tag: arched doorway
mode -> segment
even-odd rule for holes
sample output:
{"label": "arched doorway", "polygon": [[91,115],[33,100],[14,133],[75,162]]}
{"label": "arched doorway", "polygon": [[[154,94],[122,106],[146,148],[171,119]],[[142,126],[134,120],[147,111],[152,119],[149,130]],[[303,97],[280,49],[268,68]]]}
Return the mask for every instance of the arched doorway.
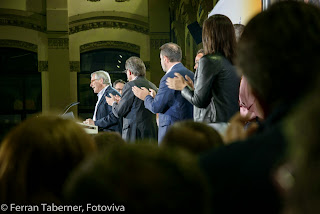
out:
{"label": "arched doorway", "polygon": [[1,102],[0,109],[1,137],[12,127],[35,113],[41,112],[42,108],[42,97],[41,74],[38,70],[38,66],[37,53],[17,48],[8,48],[2,47],[0,50],[0,92]]}

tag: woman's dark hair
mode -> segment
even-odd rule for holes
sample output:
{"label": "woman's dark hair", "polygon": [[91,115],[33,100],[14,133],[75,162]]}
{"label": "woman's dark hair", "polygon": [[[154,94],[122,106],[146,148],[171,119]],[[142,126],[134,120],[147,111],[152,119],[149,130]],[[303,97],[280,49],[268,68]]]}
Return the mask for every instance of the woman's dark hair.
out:
{"label": "woman's dark hair", "polygon": [[219,53],[224,55],[232,64],[235,56],[235,48],[236,44],[235,31],[232,23],[229,18],[223,15],[218,14],[210,17],[204,21],[203,26],[202,36],[203,46],[205,54],[210,54]]}

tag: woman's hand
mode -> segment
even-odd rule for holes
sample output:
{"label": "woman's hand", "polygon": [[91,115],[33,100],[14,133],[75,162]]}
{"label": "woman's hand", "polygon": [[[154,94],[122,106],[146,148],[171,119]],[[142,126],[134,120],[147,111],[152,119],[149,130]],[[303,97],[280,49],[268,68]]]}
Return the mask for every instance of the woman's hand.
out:
{"label": "woman's hand", "polygon": [[180,90],[180,91],[184,89],[188,84],[188,83],[181,74],[177,73],[174,73],[176,77],[172,78],[170,78],[168,77],[166,81],[166,86],[167,84],[168,88],[176,90]]}
{"label": "woman's hand", "polygon": [[185,75],[185,78],[187,81],[188,86],[193,90],[194,90],[194,84],[192,80],[189,76]]}

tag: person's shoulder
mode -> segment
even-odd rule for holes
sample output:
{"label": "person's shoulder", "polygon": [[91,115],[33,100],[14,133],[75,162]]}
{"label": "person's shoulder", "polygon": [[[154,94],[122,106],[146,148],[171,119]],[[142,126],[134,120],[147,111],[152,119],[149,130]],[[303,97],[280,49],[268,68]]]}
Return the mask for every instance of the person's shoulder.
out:
{"label": "person's shoulder", "polygon": [[148,81],[151,88],[157,91],[158,89],[156,85],[150,81]]}
{"label": "person's shoulder", "polygon": [[[173,72],[169,72],[169,74],[172,73],[176,73],[174,72],[178,73],[192,73],[192,74],[194,73],[187,68],[180,62],[181,63],[176,64],[175,67],[174,66],[172,70]],[[175,75],[173,74],[172,74],[173,76]]]}
{"label": "person's shoulder", "polygon": [[211,173],[227,169],[231,170],[235,170],[245,162],[251,159],[251,155],[253,147],[249,145],[252,144],[252,140],[248,141],[238,141],[231,144],[212,149],[200,155],[198,159],[199,166],[207,173],[211,174]]}
{"label": "person's shoulder", "polygon": [[154,85],[155,87],[155,84],[149,80],[147,78],[146,80],[150,85]]}
{"label": "person's shoulder", "polygon": [[200,156],[199,160],[200,164],[205,166],[214,165],[218,167],[219,163],[224,163],[231,167],[235,165],[252,161],[260,161],[265,162],[270,161],[270,158],[274,158],[276,160],[280,158],[284,155],[285,150],[286,146],[286,141],[281,130],[281,123],[279,123],[266,130],[263,130],[252,136],[244,140],[234,142],[228,145],[213,149],[204,154]]}
{"label": "person's shoulder", "polygon": [[132,87],[138,84],[134,83],[135,80],[132,81],[130,81],[126,82],[126,83],[123,88],[123,91],[131,90]]}
{"label": "person's shoulder", "polygon": [[135,86],[142,87],[146,87],[151,85],[155,85],[153,83],[144,77],[142,76],[141,76],[136,79],[132,81],[130,81],[131,85],[131,87]]}
{"label": "person's shoulder", "polygon": [[106,91],[109,91],[110,94],[110,90],[113,94],[119,94],[119,93],[115,88],[110,85],[107,89]]}
{"label": "person's shoulder", "polygon": [[140,84],[144,85],[142,84],[148,84],[150,81],[143,76],[139,76],[138,78],[130,82],[132,82],[132,85],[142,85]]}
{"label": "person's shoulder", "polygon": [[126,83],[124,87],[127,86],[127,87],[131,87],[135,86],[138,81],[139,83],[139,79],[134,79],[136,80],[132,80]]}
{"label": "person's shoulder", "polygon": [[192,70],[186,69],[185,72],[190,76],[194,76],[194,72],[190,71]]}
{"label": "person's shoulder", "polygon": [[113,86],[109,85],[109,87],[107,87],[106,91],[112,91],[116,90]]}
{"label": "person's shoulder", "polygon": [[226,58],[223,54],[219,53],[215,53],[217,54],[214,54],[210,57],[212,61],[213,60],[216,63],[223,64],[224,66],[228,66],[232,67],[234,66],[230,61],[230,60]]}
{"label": "person's shoulder", "polygon": [[180,71],[179,73],[184,77],[185,75],[189,76],[193,81],[194,78],[194,74],[195,76],[194,72],[190,71],[189,69],[185,68],[185,69]]}
{"label": "person's shoulder", "polygon": [[206,62],[217,62],[222,61],[227,58],[224,57],[224,56],[218,53],[214,53],[216,54],[207,54],[200,58],[200,60],[199,60],[201,63]]}
{"label": "person's shoulder", "polygon": [[214,66],[214,68],[219,70],[220,68],[225,67],[231,65],[231,63],[222,55],[218,53],[214,54],[210,54],[204,55],[204,56],[200,58],[199,63],[203,68],[204,64],[206,66]]}

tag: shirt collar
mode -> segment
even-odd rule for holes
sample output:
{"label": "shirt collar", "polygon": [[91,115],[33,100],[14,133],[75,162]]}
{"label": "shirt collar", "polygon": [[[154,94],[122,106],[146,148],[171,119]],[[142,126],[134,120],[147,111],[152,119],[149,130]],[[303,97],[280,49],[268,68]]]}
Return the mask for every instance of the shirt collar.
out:
{"label": "shirt collar", "polygon": [[108,87],[110,85],[107,86],[100,91],[97,95],[98,97],[103,95],[105,91]]}
{"label": "shirt collar", "polygon": [[169,73],[175,65],[179,64],[181,62],[179,62],[170,67],[166,73]]}

